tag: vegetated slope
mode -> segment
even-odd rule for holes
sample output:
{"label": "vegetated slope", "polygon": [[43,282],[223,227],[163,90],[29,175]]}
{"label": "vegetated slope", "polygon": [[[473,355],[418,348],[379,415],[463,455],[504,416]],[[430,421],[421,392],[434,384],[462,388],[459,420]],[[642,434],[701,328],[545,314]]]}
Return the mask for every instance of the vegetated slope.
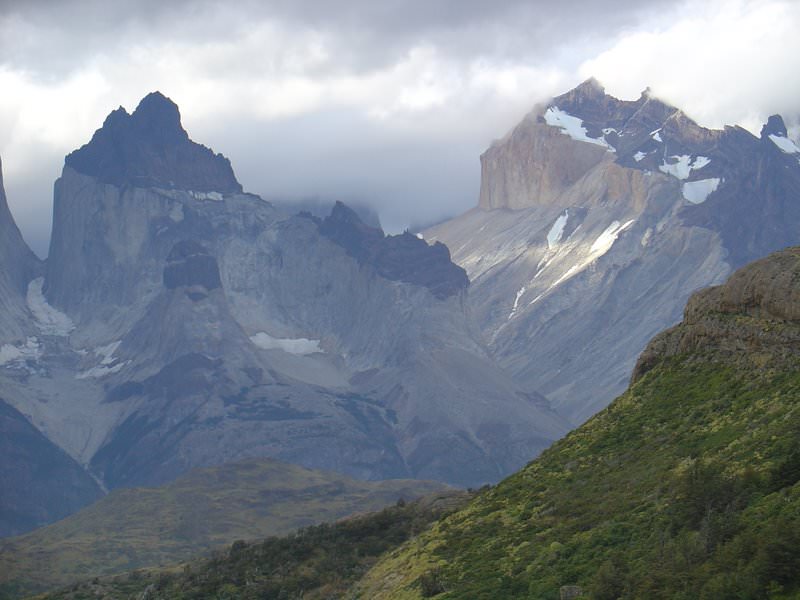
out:
{"label": "vegetated slope", "polygon": [[582,598],[698,599],[800,598],[800,289],[800,248],[788,249],[741,269],[723,286],[705,290],[692,296],[681,324],[657,336],[640,359],[630,388],[606,409],[552,447],[531,464],[378,564],[358,587],[362,598],[558,598],[562,586],[580,586]]}
{"label": "vegetated slope", "polygon": [[164,487],[116,490],[95,504],[63,520],[20,537],[3,540],[0,544],[0,589],[12,593],[40,591],[88,577],[178,562],[237,540],[285,534],[304,526],[337,519],[358,512],[378,510],[402,498],[409,500],[444,488],[442,483],[402,480],[376,482],[357,481],[335,473],[316,471],[267,459],[254,459],[234,464],[195,470]]}
{"label": "vegetated slope", "polygon": [[272,537],[257,543],[236,542],[228,549],[209,559],[191,562],[179,569],[143,571],[83,583],[43,597],[52,600],[78,600],[99,598],[146,598],[150,600],[182,598],[257,598],[261,600],[275,598],[302,598],[306,600],[343,597],[350,586],[375,562],[380,554],[399,545],[428,526],[436,519],[463,506],[473,494],[465,492],[450,491],[432,495],[411,503],[400,502],[377,513],[358,516],[335,523],[309,527],[283,538]]}

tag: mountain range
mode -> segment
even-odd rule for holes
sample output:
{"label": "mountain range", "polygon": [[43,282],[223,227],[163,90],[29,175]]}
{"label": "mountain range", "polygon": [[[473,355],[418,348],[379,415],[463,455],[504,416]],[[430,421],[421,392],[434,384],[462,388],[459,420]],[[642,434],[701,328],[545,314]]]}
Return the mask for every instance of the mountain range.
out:
{"label": "mountain range", "polygon": [[[112,112],[86,145],[68,155],[55,187],[53,233],[48,258],[42,263],[27,249],[2,198],[3,253],[0,257],[4,328],[0,334],[0,398],[43,434],[41,442],[57,446],[84,474],[80,498],[83,502],[98,496],[98,489],[164,484],[193,468],[264,456],[368,479],[415,477],[468,486],[496,480],[548,446],[569,428],[544,397],[515,383],[493,360],[467,307],[468,278],[442,244],[429,244],[409,233],[392,237],[363,222],[350,208],[338,203],[326,218],[283,212],[257,196],[243,192],[227,159],[192,141],[181,125],[178,106],[158,92],[146,96],[132,114],[121,108]],[[6,476],[4,489],[24,487],[37,473],[35,463],[21,459]],[[34,493],[30,494],[26,527],[64,516],[62,511],[44,514]],[[20,527],[7,523],[6,533],[20,533]]]}
{"label": "mountain range", "polygon": [[375,514],[303,531],[296,535],[234,545],[213,557],[190,561],[180,569],[164,569],[89,580],[46,596],[51,599],[212,597],[413,599],[520,598],[587,600],[648,599],[681,600],[733,598],[783,600],[800,596],[800,337],[800,247],[792,247],[737,270],[724,285],[705,289],[691,296],[680,324],[655,336],[639,358],[630,387],[608,407],[497,486],[484,488],[466,505],[450,504],[452,514],[431,518],[414,505],[400,505]]}
{"label": "mountain range", "polygon": [[709,131],[646,91],[634,102],[615,99],[590,80],[539,107],[483,154],[479,206],[465,214],[416,235],[388,235],[340,202],[324,218],[306,211],[294,214],[243,190],[227,158],[189,139],[174,102],[155,91],[132,112],[113,110],[88,143],[68,155],[54,191],[53,231],[48,259],[40,262],[26,246],[8,209],[0,181],[0,426],[10,433],[3,442],[13,458],[0,467],[0,535],[15,535],[65,516],[116,488],[163,485],[194,469],[262,456],[366,479],[427,478],[465,487],[494,482],[519,468],[624,391],[639,355],[654,334],[678,322],[685,302],[694,290],[724,281],[736,267],[800,239],[800,153],[779,116],[771,116],[758,138],[738,126]]}

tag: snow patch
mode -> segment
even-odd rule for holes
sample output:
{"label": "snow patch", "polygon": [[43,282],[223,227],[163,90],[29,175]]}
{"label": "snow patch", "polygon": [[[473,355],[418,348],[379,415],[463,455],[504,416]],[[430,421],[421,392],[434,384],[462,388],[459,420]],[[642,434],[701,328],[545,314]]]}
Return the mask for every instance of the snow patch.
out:
{"label": "snow patch", "polygon": [[547,239],[548,249],[552,249],[557,244],[558,244],[562,237],[564,229],[568,219],[568,208],[555,221],[547,235]]}
{"label": "snow patch", "polygon": [[636,162],[640,161],[646,157],[646,153],[642,152],[643,151],[639,151],[635,153],[633,157]]}
{"label": "snow patch", "polygon": [[36,337],[29,337],[24,344],[15,345],[9,344],[4,344],[0,349],[0,366],[4,366],[10,364],[27,362],[28,360],[37,361],[41,355],[41,348]]}
{"label": "snow patch", "polygon": [[652,228],[648,228],[645,232],[640,241],[641,246],[644,247],[648,246],[652,238],[653,231]]}
{"label": "snow patch", "polygon": [[592,245],[587,256],[584,259],[573,265],[545,290],[533,299],[528,305],[529,306],[534,304],[559,285],[582,271],[591,264],[609,251],[621,233],[629,228],[636,220],[630,220],[621,225],[616,219],[601,233]]}
{"label": "snow patch", "polygon": [[113,355],[121,344],[121,341],[116,341],[105,346],[99,347],[93,350],[95,355],[101,357],[100,365],[108,365],[115,361],[114,360]]}
{"label": "snow patch", "polygon": [[592,260],[598,258],[608,252],[618,238],[619,234],[631,226],[636,220],[630,220],[621,226],[619,221],[614,220],[601,234],[594,242],[590,249],[590,253],[592,256]]}
{"label": "snow patch", "polygon": [[546,111],[544,115],[545,122],[551,126],[560,128],[561,132],[567,135],[577,141],[586,142],[604,147],[610,151],[616,151],[603,139],[589,137],[581,119],[577,117],[570,115],[556,107],[549,107]]}
{"label": "snow patch", "polygon": [[771,133],[768,137],[769,137],[772,142],[783,152],[787,154],[793,154],[800,153],[800,148],[791,140],[787,137],[779,136]]}
{"label": "snow patch", "polygon": [[289,339],[291,338],[275,338],[264,332],[259,332],[249,338],[257,347],[267,350],[277,349],[295,355],[305,355],[323,352],[319,345],[320,340],[313,340],[305,338]]}
{"label": "snow patch", "polygon": [[512,309],[508,316],[508,321],[513,317],[517,310],[519,305],[519,301],[526,291],[526,286],[522,286],[517,292],[515,298]]}
{"label": "snow patch", "polygon": [[198,200],[223,201],[223,197],[221,193],[217,192],[202,192],[190,191],[191,196]]}
{"label": "snow patch", "polygon": [[692,170],[697,170],[701,169],[706,166],[711,162],[710,158],[703,156],[697,156],[694,161],[692,165]]}
{"label": "snow patch", "polygon": [[131,361],[120,361],[116,358],[114,358],[114,354],[121,344],[121,341],[118,341],[96,348],[90,351],[97,357],[101,359],[98,365],[76,375],[76,379],[99,378],[118,372]]}
{"label": "snow patch", "polygon": [[673,163],[669,163],[665,162],[659,166],[659,170],[664,173],[671,175],[681,180],[687,179],[693,170],[701,169],[710,163],[710,158],[703,156],[697,156],[693,161],[691,155],[674,155],[669,158],[677,160]]}
{"label": "snow patch", "polygon": [[650,133],[650,137],[654,140],[658,142],[663,142],[663,141],[660,134],[661,128],[655,130]]}
{"label": "snow patch", "polygon": [[109,366],[102,364],[80,373],[76,375],[76,379],[99,378],[118,372],[131,361],[125,361],[123,362],[119,362],[113,365]]}
{"label": "snow patch", "polygon": [[27,304],[36,321],[37,326],[41,332],[48,335],[61,336],[67,336],[75,329],[75,325],[68,316],[51,306],[44,297],[42,289],[44,281],[42,276],[31,281],[28,286],[27,295]]}
{"label": "snow patch", "polygon": [[423,240],[425,239],[422,233],[417,233],[415,234],[418,239]]}
{"label": "snow patch", "polygon": [[700,204],[704,202],[710,194],[716,190],[721,182],[721,178],[711,178],[707,179],[684,183],[682,187],[682,194],[686,200],[693,204]]}

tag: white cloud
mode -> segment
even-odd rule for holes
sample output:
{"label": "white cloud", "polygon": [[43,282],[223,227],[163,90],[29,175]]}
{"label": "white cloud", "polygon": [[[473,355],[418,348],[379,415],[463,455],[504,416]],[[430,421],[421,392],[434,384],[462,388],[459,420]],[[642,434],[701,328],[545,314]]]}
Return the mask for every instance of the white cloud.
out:
{"label": "white cloud", "polygon": [[605,84],[609,92],[624,98],[637,97],[641,90],[649,85],[656,95],[681,108],[694,119],[707,126],[720,127],[726,124],[739,124],[757,133],[769,114],[780,112],[790,117],[800,111],[800,38],[797,34],[797,25],[800,21],[800,3],[784,1],[716,1],[683,5],[670,19],[657,20],[623,36],[608,50],[585,62],[580,69],[582,76],[594,75]]}

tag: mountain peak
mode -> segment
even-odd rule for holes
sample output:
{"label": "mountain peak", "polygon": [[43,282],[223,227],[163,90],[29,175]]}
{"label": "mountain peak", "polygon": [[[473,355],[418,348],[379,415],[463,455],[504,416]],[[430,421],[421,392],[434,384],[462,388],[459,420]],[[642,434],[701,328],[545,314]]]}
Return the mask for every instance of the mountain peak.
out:
{"label": "mountain peak", "polygon": [[182,126],[179,108],[173,101],[156,90],[143,98],[131,116],[131,124],[144,135],[154,137],[171,138],[175,143],[189,139],[188,135]]}
{"label": "mountain peak", "polygon": [[787,137],[787,129],[781,116],[777,114],[769,116],[767,123],[762,128],[760,135],[763,138],[769,135],[775,135],[781,137]]}
{"label": "mountain peak", "polygon": [[354,210],[342,203],[337,201],[330,215],[319,224],[320,233],[343,248],[347,254],[360,262],[372,265],[380,276],[393,281],[401,281],[428,288],[438,299],[445,299],[468,287],[469,281],[464,270],[452,262],[447,247],[440,243],[429,246],[425,241],[410,234],[386,236],[382,230],[365,224]]}
{"label": "mountain peak", "polygon": [[581,83],[572,91],[579,92],[586,95],[605,95],[605,88],[593,75]]}
{"label": "mountain peak", "polygon": [[102,182],[118,186],[155,187],[206,192],[213,191],[226,193],[241,192],[242,188],[236,179],[228,159],[191,140],[182,126],[179,107],[170,99],[157,91],[145,96],[131,115],[122,106],[111,112],[93,136],[90,142],[66,157],[65,164],[83,174],[95,177]]}

